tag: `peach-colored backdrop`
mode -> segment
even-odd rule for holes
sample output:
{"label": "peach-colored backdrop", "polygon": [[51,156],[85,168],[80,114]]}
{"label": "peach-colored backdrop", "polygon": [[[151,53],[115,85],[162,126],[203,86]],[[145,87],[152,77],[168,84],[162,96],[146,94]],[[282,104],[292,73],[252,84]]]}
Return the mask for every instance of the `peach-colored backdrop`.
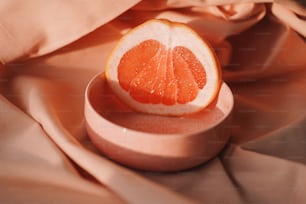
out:
{"label": "peach-colored backdrop", "polygon": [[[306,25],[306,10],[301,3],[288,0],[187,0],[160,0],[156,1],[125,0],[120,1],[102,0],[76,0],[72,1],[58,0],[49,1],[29,0],[1,0],[0,7],[0,203],[192,203],[306,203]],[[231,142],[218,156],[207,163],[187,171],[168,173],[141,172],[122,167],[100,155],[92,145],[85,132],[83,109],[85,88],[89,80],[97,73],[103,71],[106,57],[118,39],[132,27],[150,18],[165,18],[186,23],[197,31],[213,45],[222,65],[223,79],[230,85],[235,97],[234,121],[229,128],[231,132]]]}

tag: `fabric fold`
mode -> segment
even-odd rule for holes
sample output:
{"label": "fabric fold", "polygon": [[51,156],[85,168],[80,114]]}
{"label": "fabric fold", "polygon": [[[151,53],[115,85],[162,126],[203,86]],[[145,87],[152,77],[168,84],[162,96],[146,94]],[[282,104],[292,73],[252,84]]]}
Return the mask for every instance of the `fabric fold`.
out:
{"label": "fabric fold", "polygon": [[[71,1],[57,0],[46,2],[35,0],[1,0],[0,5],[0,162],[0,202],[7,203],[52,203],[56,202],[91,203],[229,203],[237,204],[252,203],[305,203],[305,157],[306,79],[305,9],[299,1],[283,0],[203,0],[162,0],[92,1],[79,0]],[[105,157],[97,150],[89,139],[85,130],[83,109],[85,88],[91,77],[104,71],[107,57],[120,38],[133,27],[151,18],[162,18],[185,23],[197,31],[199,35],[209,41],[215,50],[222,67],[223,78],[229,85],[235,97],[235,105],[232,124],[227,127],[232,133],[230,142],[218,156],[210,161],[197,167],[184,171],[168,173],[138,171],[121,166]]]}
{"label": "fabric fold", "polygon": [[[245,203],[251,203],[255,202],[262,203],[278,203],[282,204],[289,203],[302,203],[305,199],[305,188],[301,187],[304,185],[305,177],[305,166],[298,163],[290,162],[282,159],[278,159],[267,155],[246,151],[237,146],[233,146],[224,154],[223,163],[237,183],[240,189],[244,194],[242,195],[245,199]],[[261,176],[257,176],[259,172]]]}
{"label": "fabric fold", "polygon": [[300,15],[291,11],[282,5],[280,4],[273,4],[272,7],[272,11],[274,15],[287,25],[303,36],[306,37],[306,9],[304,13]]}
{"label": "fabric fold", "polygon": [[0,2],[0,42],[1,46],[0,51],[0,58],[3,64],[22,58],[24,59],[31,57],[39,56],[50,52],[76,40],[94,30],[100,26],[108,22],[138,2],[140,0],[128,0],[123,2],[105,1],[94,0],[89,3],[83,0],[77,0],[72,3],[67,1],[59,0],[53,1],[48,3],[35,0],[30,0],[26,2],[19,0],[10,1],[6,0]]}
{"label": "fabric fold", "polygon": [[87,200],[93,203],[100,203],[101,201],[109,203],[121,203],[123,202],[107,190],[93,183],[82,178],[80,174],[62,152],[49,138],[38,123],[37,123],[14,105],[0,95],[0,160],[1,164],[0,171],[0,201],[7,203],[45,203],[64,202],[82,203]]}

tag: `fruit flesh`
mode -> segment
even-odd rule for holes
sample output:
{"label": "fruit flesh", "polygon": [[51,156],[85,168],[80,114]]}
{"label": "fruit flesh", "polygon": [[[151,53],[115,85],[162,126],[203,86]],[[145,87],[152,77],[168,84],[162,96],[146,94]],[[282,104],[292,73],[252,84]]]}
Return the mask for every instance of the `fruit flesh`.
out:
{"label": "fruit flesh", "polygon": [[118,78],[120,86],[126,91],[137,101],[144,103],[158,104],[173,105],[177,103],[180,104],[185,104],[195,99],[200,89],[203,89],[206,83],[206,73],[203,66],[192,52],[188,48],[181,46],[177,46],[173,48],[168,48],[156,40],[150,39],[142,42],[128,50],[122,57],[118,66]]}

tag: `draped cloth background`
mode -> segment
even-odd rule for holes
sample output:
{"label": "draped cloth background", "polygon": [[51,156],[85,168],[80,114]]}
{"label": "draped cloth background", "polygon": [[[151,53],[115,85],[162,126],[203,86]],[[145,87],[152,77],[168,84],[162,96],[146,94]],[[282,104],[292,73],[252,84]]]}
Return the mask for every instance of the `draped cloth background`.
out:
{"label": "draped cloth background", "polygon": [[[29,0],[1,0],[0,6],[0,203],[7,203],[198,203],[306,203],[306,46],[305,42],[306,30],[306,10],[302,3],[288,0],[269,1],[261,0],[202,0],[164,0],[152,1],[128,0],[122,1],[76,0],[72,1],[58,0],[49,1]],[[92,145],[86,134],[83,115],[84,91],[89,80],[97,73],[103,71],[106,57],[118,39],[132,27],[150,18],[165,18],[186,23],[196,30],[213,45],[222,65],[223,78],[230,86],[235,96],[235,106],[233,114],[233,122],[229,128],[231,132],[231,141],[217,157],[198,167],[185,171],[170,173],[158,173],[137,171],[123,167],[103,157]]]}

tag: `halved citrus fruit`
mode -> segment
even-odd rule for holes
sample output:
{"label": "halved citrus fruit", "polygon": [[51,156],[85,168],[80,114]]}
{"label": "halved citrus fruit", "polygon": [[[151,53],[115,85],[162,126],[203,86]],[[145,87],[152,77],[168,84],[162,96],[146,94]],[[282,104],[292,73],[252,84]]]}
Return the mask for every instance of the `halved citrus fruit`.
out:
{"label": "halved citrus fruit", "polygon": [[212,48],[194,31],[186,25],[166,20],[160,20],[154,19],[146,22],[129,31],[118,43],[111,54],[106,65],[106,78],[109,85],[112,90],[125,104],[138,111],[153,114],[177,116],[197,112],[208,106],[218,94],[221,83],[221,73],[219,64]]}

